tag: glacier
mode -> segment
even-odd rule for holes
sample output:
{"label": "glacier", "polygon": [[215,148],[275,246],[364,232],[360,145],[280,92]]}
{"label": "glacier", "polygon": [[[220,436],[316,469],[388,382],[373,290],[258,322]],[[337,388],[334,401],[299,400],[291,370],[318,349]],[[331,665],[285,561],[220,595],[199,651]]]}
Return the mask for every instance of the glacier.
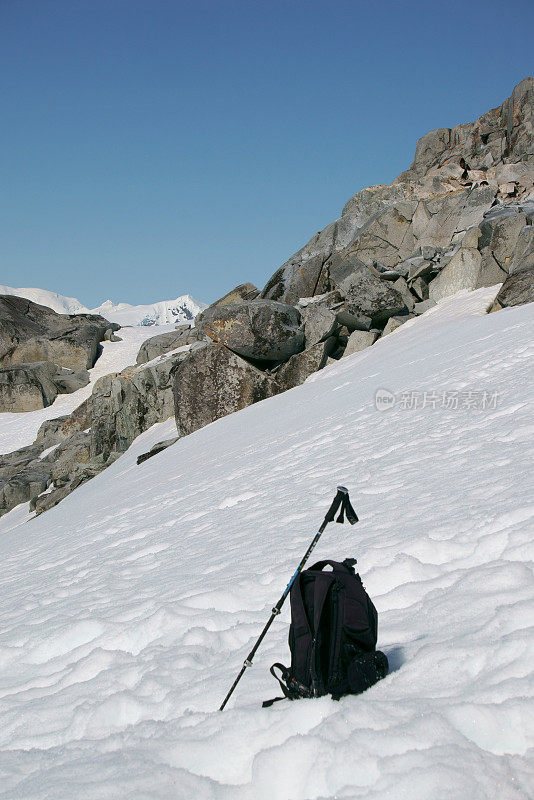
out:
{"label": "glacier", "polygon": [[[403,800],[526,800],[534,795],[533,389],[534,321],[531,304],[486,314],[498,286],[450,297],[361,352],[328,366],[301,386],[214,422],[137,467],[136,457],[176,430],[172,419],[143,433],[116,463],[37,519],[22,505],[0,518],[0,800],[91,800],[109,798],[136,800],[334,800]],[[389,656],[390,675],[363,695],[279,703],[263,711],[261,701],[278,693],[267,668],[275,660],[287,661],[288,603],[283,610],[223,713],[217,709],[330,504],[337,484],[346,484],[361,522],[354,527],[329,524],[314,553],[314,559],[358,557],[358,569],[379,613],[379,647]],[[377,406],[377,394],[395,399],[382,411]]]}

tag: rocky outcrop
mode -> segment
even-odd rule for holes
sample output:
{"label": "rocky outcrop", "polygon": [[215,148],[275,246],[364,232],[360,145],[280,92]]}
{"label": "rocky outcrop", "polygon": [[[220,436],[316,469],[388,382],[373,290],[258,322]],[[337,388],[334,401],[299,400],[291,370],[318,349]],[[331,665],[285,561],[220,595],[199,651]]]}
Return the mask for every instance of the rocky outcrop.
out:
{"label": "rocky outcrop", "polygon": [[509,276],[504,283],[496,297],[491,310],[495,311],[510,306],[521,305],[534,302],[534,267],[528,267]]}
{"label": "rocky outcrop", "polygon": [[238,285],[212,304],[210,306],[220,306],[233,305],[237,303],[251,301],[256,299],[260,293],[259,289],[252,283],[248,282],[248,283]]}
{"label": "rocky outcrop", "polygon": [[53,403],[58,394],[71,393],[84,386],[89,382],[89,373],[85,370],[75,371],[59,367],[53,363],[45,361],[36,363],[20,364],[0,368],[0,412],[28,412],[49,406]]}
{"label": "rocky outcrop", "polygon": [[261,300],[224,306],[212,306],[200,314],[195,324],[215,342],[223,345],[242,357],[262,361],[281,361],[304,349],[304,333],[302,329],[300,312],[294,306],[270,301]]}
{"label": "rocky outcrop", "polygon": [[[484,212],[532,198],[534,171],[532,152],[532,102],[534,80],[528,77],[516,87],[508,100],[473,123],[430,132],[418,142],[413,165],[389,186],[375,186],[363,190],[350,199],[344,207],[342,217],[317,234],[273,275],[262,291],[262,297],[289,303],[339,287],[338,266],[350,258],[358,270],[362,265],[384,271],[393,269],[411,280],[422,277],[428,284],[449,261],[454,250],[470,228],[481,223]],[[499,230],[488,246],[498,268],[507,271],[508,252],[502,258],[498,242],[501,234]],[[483,275],[478,271],[476,280],[482,285],[497,274],[488,254],[482,252]],[[409,275],[402,274],[408,261],[421,258],[419,264],[411,263]],[[476,270],[471,259],[470,272],[472,277]],[[457,274],[457,261],[449,272]]]}
{"label": "rocky outcrop", "polygon": [[114,325],[98,315],[83,314],[77,315],[58,314],[50,309],[20,297],[2,296],[0,300],[0,366],[46,361],[75,370],[83,370],[91,368],[96,361],[99,343],[104,340],[107,331],[118,329],[119,325]]}
{"label": "rocky outcrop", "polygon": [[202,331],[197,328],[192,328],[188,325],[182,325],[177,327],[174,331],[155,336],[145,341],[141,346],[135,362],[139,365],[146,363],[162,355],[192,344],[203,339],[204,335]]}
{"label": "rocky outcrop", "polygon": [[312,374],[323,368],[327,363],[328,359],[338,348],[338,340],[335,336],[330,336],[324,340],[311,346],[304,351],[290,357],[290,359],[279,367],[274,374],[278,390],[282,392],[300,385]]}
{"label": "rocky outcrop", "polygon": [[114,452],[123,453],[138,435],[157,422],[164,421],[174,414],[173,386],[173,373],[181,362],[206,346],[205,342],[196,341],[194,344],[164,355],[144,365],[129,367],[119,373],[114,373],[100,379],[95,385],[92,396],[91,425],[91,453],[93,457]]}
{"label": "rocky outcrop", "polygon": [[174,407],[177,430],[180,437],[191,433],[221,417],[250,405],[274,394],[278,391],[274,378],[270,375],[260,370],[223,345],[215,343],[195,351],[177,367],[174,376]]}

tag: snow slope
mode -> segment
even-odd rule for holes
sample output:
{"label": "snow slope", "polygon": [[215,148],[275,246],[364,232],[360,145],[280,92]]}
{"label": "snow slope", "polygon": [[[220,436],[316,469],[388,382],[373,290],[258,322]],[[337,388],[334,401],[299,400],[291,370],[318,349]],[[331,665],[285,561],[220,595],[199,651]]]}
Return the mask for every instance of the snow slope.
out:
{"label": "snow slope", "polygon": [[[47,513],[20,526],[26,512],[21,506],[0,520],[0,799],[123,800],[326,800],[356,798],[371,800],[526,800],[534,795],[533,458],[532,360],[534,352],[532,307],[524,306],[485,316],[484,310],[496,290],[485,290],[454,297],[365,350],[323,370],[302,386],[212,423],[137,468],[135,456],[173,432],[170,420],[143,434],[120,460]],[[288,607],[284,607],[224,713],[216,710],[328,508],[338,483],[347,485],[361,522],[355,526],[328,525],[313,558],[357,556],[363,580],[380,613],[379,644],[390,658],[391,675],[361,696],[284,702],[262,711],[261,701],[278,693],[267,667],[275,660],[287,661]],[[424,408],[410,409],[400,400],[387,412],[375,409],[375,390],[428,393]],[[459,407],[444,408],[429,397],[461,391]]]}
{"label": "snow slope", "polygon": [[89,313],[87,308],[75,298],[67,297],[47,290],[35,288],[15,288],[3,285],[0,285],[0,295],[12,295],[26,298],[34,302],[51,308],[58,313],[65,314]]}
{"label": "snow slope", "polygon": [[146,305],[131,305],[127,303],[114,303],[110,300],[91,310],[91,313],[100,314],[110,321],[119,323],[121,325],[141,325],[145,326],[192,323],[197,314],[208,306],[204,303],[197,301],[190,295],[183,295],[173,300],[162,301]]}
{"label": "snow slope", "polygon": [[59,395],[51,406],[37,411],[24,413],[0,412],[0,453],[6,453],[32,443],[42,422],[70,413],[91,394],[94,383],[101,377],[112,372],[119,372],[127,366],[135,364],[137,354],[142,343],[154,335],[174,330],[174,325],[161,326],[157,332],[148,327],[125,328],[117,332],[121,342],[102,342],[102,353],[90,372],[90,384],[71,394]]}

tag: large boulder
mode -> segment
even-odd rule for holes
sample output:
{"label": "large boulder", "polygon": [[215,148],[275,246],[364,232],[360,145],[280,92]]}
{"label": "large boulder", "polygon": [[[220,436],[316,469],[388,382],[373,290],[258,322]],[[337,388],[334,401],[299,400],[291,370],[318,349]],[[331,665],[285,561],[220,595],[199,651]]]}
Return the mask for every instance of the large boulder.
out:
{"label": "large boulder", "polygon": [[16,364],[50,361],[58,365],[76,370],[84,370],[93,367],[97,357],[99,344],[110,329],[118,329],[118,325],[110,323],[102,317],[88,314],[72,315],[59,314],[50,309],[20,297],[0,296],[0,365],[4,366]]}
{"label": "large boulder", "polygon": [[510,274],[534,267],[534,224],[530,224],[522,229],[519,236],[510,261],[509,270]]}
{"label": "large boulder", "polygon": [[347,345],[344,352],[343,357],[348,356],[367,348],[372,345],[376,341],[380,334],[379,330],[372,330],[366,331],[356,330],[351,333],[348,339]]}
{"label": "large boulder", "polygon": [[59,368],[53,363],[46,361],[37,363],[19,364],[0,368],[0,411],[9,412],[27,412],[47,407],[53,403],[58,394],[71,393],[84,386],[89,382],[89,376],[86,370],[74,372],[73,370]]}
{"label": "large boulder", "polygon": [[36,459],[16,474],[6,479],[0,479],[0,516],[20,504],[29,501],[45,491],[50,484],[51,480],[51,471],[49,466]]}
{"label": "large boulder", "polygon": [[222,344],[213,344],[195,351],[178,366],[174,374],[174,407],[177,430],[179,436],[187,435],[223,416],[239,410],[276,393],[278,389],[272,376],[261,371]]}
{"label": "large boulder", "polygon": [[515,306],[534,302],[534,266],[531,266],[508,276],[496,297],[491,310],[498,310],[510,306]]}
{"label": "large boulder", "polygon": [[293,306],[266,300],[259,300],[251,302],[234,304],[227,306],[212,306],[201,313],[196,321],[196,325],[214,341],[225,346],[240,356],[261,361],[283,361],[304,348],[304,333],[302,328],[300,312]]}
{"label": "large boulder", "polygon": [[339,325],[337,321],[335,312],[324,305],[315,303],[311,303],[302,309],[301,313],[304,326],[306,349],[320,342],[324,341],[332,335],[334,331]]}
{"label": "large boulder", "polygon": [[148,339],[143,343],[137,355],[136,362],[139,365],[149,362],[158,357],[166,353],[171,352],[179,348],[189,345],[202,339],[204,335],[197,327],[192,328],[188,325],[181,325],[173,331],[155,336]]}
{"label": "large boulder", "polygon": [[239,285],[210,305],[213,306],[221,306],[232,305],[244,301],[251,301],[256,299],[259,295],[260,291],[253,283],[248,282]]}
{"label": "large boulder", "polygon": [[352,315],[369,318],[372,322],[366,326],[382,327],[390,316],[403,312],[406,308],[405,302],[401,294],[391,286],[390,282],[381,280],[376,271],[364,265],[357,257],[339,254],[334,258],[330,271],[331,279],[345,299],[346,310]]}
{"label": "large boulder", "polygon": [[173,373],[177,366],[193,352],[206,346],[203,342],[198,342],[177,352],[165,354],[145,365],[128,367],[120,373],[113,373],[100,379],[95,384],[92,395],[91,420],[91,457],[126,451],[136,437],[155,423],[164,421],[174,414],[173,387]]}
{"label": "large boulder", "polygon": [[279,367],[275,373],[276,382],[280,391],[285,391],[301,384],[312,374],[323,368],[327,363],[329,356],[337,349],[338,345],[337,339],[332,336],[323,341],[315,344],[309,348],[302,352],[294,355],[286,362]]}
{"label": "large boulder", "polygon": [[508,272],[513,253],[522,230],[527,224],[526,215],[515,206],[504,208],[495,213],[486,215],[479,227],[480,233],[478,247],[482,254],[487,249],[502,270]]}

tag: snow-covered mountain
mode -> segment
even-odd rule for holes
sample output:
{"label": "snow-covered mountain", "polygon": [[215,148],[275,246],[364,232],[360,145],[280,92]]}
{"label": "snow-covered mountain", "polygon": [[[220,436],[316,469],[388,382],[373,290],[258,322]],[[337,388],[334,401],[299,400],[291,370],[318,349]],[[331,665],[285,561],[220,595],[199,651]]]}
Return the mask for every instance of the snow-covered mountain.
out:
{"label": "snow-covered mountain", "polygon": [[90,313],[89,311],[78,299],[64,296],[60,294],[46,290],[37,288],[15,288],[3,285],[0,285],[0,295],[12,295],[26,298],[41,305],[46,306],[58,313],[65,314]]}
{"label": "snow-covered mountain", "polygon": [[207,305],[194,299],[191,295],[187,294],[172,300],[167,300],[145,305],[133,305],[126,303],[114,303],[109,299],[98,307],[91,309],[91,313],[100,314],[110,321],[118,323],[122,326],[131,325],[141,325],[145,326],[190,323]]}
{"label": "snow-covered mountain", "polygon": [[[532,382],[524,379],[534,356],[532,304],[485,314],[497,288],[450,297],[369,347],[316,373],[304,385],[213,422],[137,467],[136,456],[174,433],[173,419],[143,433],[117,462],[43,515],[32,520],[23,505],[0,518],[1,800],[44,800],[51,797],[204,800],[316,800],[328,798],[488,800],[525,800],[533,796],[534,713],[533,446]],[[360,574],[379,611],[379,646],[390,658],[390,676],[361,696],[282,702],[263,710],[260,702],[279,693],[267,669],[275,660],[287,661],[288,602],[223,713],[217,709],[328,508],[338,483],[346,484],[361,521],[354,527],[329,524],[312,558],[358,557]]]}
{"label": "snow-covered mountain", "polygon": [[149,304],[135,305],[107,300],[96,308],[89,309],[75,298],[67,297],[51,291],[35,288],[16,288],[0,285],[0,294],[6,294],[24,297],[34,302],[51,308],[58,313],[66,314],[87,313],[99,314],[110,321],[118,323],[122,326],[156,326],[173,324],[191,323],[199,312],[207,307],[206,303],[195,300],[190,294],[182,295],[173,300],[165,300]]}

